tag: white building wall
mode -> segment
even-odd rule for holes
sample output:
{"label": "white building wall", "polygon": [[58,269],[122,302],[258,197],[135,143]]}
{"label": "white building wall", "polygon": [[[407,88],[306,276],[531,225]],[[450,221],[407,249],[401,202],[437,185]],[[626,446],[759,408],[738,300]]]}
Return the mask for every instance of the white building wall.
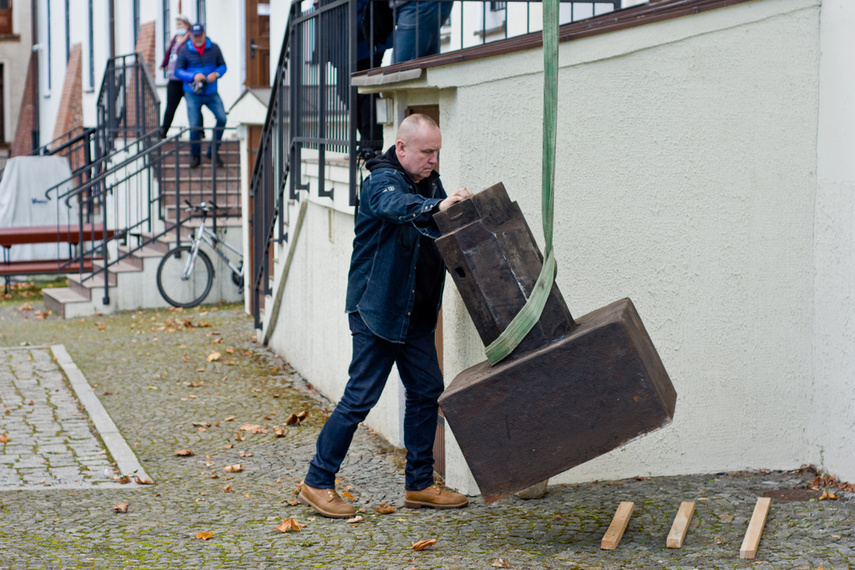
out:
{"label": "white building wall", "polygon": [[[674,424],[556,478],[557,482],[758,468],[790,468],[819,460],[809,434],[814,388],[814,248],[819,75],[820,0],[766,0],[561,44],[555,244],[559,268],[557,281],[572,312],[579,316],[627,295],[634,300],[679,394]],[[401,107],[427,95],[439,103],[444,136],[441,166],[446,186],[482,188],[502,180],[525,214],[536,236],[540,235],[540,192],[542,52],[537,51],[427,70],[424,78],[389,93]],[[484,358],[482,346],[455,289],[449,286],[445,306],[445,363],[447,380]],[[469,492],[476,491],[459,454],[449,440],[448,481]]]}
{"label": "white building wall", "polygon": [[855,78],[852,55],[855,51],[855,6],[852,2],[826,1],[822,4],[821,27],[822,33],[821,50],[816,212],[815,217],[815,322],[813,359],[816,382],[808,431],[811,435],[812,454],[818,465],[849,480],[855,479],[855,383],[852,378],[855,374],[855,304],[855,163],[852,159],[852,151],[855,146]]}

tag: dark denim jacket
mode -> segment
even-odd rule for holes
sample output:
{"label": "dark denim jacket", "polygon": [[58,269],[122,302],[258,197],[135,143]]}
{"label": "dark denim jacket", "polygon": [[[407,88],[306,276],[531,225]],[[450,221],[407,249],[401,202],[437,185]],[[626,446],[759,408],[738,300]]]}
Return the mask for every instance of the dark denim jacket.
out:
{"label": "dark denim jacket", "polygon": [[421,196],[411,178],[395,168],[383,167],[373,171],[363,184],[356,223],[346,301],[346,313],[358,312],[363,320],[375,335],[391,342],[403,343],[407,336],[415,293],[415,276],[422,234],[435,239],[441,235],[430,217],[446,194],[435,170],[423,184],[429,184],[429,197]]}

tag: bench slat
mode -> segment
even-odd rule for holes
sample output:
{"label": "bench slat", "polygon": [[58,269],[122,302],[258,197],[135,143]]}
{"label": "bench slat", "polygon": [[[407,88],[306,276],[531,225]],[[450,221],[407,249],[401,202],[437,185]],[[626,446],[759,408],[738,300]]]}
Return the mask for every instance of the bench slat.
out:
{"label": "bench slat", "polygon": [[80,271],[87,272],[92,270],[93,266],[93,262],[90,258],[83,262],[81,269],[80,263],[76,261],[66,260],[21,261],[17,261],[5,263],[0,262],[0,276],[29,275],[67,273],[76,273]]}
{"label": "bench slat", "polygon": [[82,233],[79,225],[39,226],[0,228],[0,246],[9,248],[13,245],[26,244],[68,242],[76,245],[82,241],[99,240],[115,236],[115,230],[109,230],[105,232],[103,224],[84,224]]}

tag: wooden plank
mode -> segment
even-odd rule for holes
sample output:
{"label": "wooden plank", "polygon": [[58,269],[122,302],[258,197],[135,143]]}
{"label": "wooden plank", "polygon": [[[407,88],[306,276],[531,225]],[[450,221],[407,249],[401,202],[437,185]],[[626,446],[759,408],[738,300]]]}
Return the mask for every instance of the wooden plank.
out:
{"label": "wooden plank", "polygon": [[83,225],[82,229],[77,225],[31,226],[7,228],[0,228],[0,246],[9,247],[13,245],[25,244],[67,242],[76,244],[82,241],[100,240],[115,235],[115,230],[104,230],[103,224],[87,224]]}
{"label": "wooden plank", "polygon": [[616,549],[625,531],[633,511],[634,506],[634,502],[621,502],[610,525],[601,542],[601,549],[612,550]]}
{"label": "wooden plank", "polygon": [[740,550],[740,558],[745,559],[752,559],[755,557],[763,529],[765,525],[772,498],[764,497],[760,497],[757,501],[747,530]]}
{"label": "wooden plank", "polygon": [[669,548],[681,548],[694,513],[695,506],[695,502],[682,502],[679,509],[667,538],[666,545]]}
{"label": "wooden plank", "polygon": [[75,273],[82,271],[87,272],[92,270],[93,264],[91,259],[85,260],[81,268],[79,260],[64,260],[23,261],[5,262],[0,262],[0,276],[31,275],[52,274]]}

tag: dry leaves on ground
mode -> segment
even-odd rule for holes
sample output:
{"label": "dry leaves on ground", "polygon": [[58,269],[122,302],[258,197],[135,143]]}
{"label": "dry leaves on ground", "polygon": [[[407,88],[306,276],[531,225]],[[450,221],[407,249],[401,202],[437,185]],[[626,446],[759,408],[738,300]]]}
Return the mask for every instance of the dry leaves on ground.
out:
{"label": "dry leaves on ground", "polygon": [[199,532],[196,534],[196,538],[202,540],[207,540],[213,537],[215,533],[211,532]]}
{"label": "dry leaves on ground", "polygon": [[274,429],[274,433],[275,437],[282,437],[287,433],[287,429],[283,427],[275,427]]}
{"label": "dry leaves on ground", "polygon": [[240,464],[235,464],[233,465],[225,466],[224,471],[232,473],[240,472],[243,470],[243,466]]}
{"label": "dry leaves on ground", "polygon": [[257,434],[261,433],[265,434],[269,432],[267,429],[259,425],[255,424],[246,424],[238,428],[243,431],[248,431],[253,434]]}
{"label": "dry leaves on ground", "polygon": [[364,520],[362,516],[357,515],[353,517],[346,520],[347,523],[358,523],[363,521]]}
{"label": "dry leaves on ground", "polygon": [[306,524],[302,524],[298,522],[296,518],[283,519],[282,524],[274,528],[284,533],[287,532],[301,532],[302,528],[306,526]]}
{"label": "dry leaves on ground", "polygon": [[128,512],[129,504],[128,502],[123,502],[113,506],[113,511],[117,512],[118,513],[124,513]]}
{"label": "dry leaves on ground", "polygon": [[230,484],[222,488],[222,492],[227,493],[232,491],[233,490],[233,486]]}
{"label": "dry leaves on ground", "polygon": [[491,565],[492,567],[503,568],[509,568],[511,567],[509,563],[500,558],[500,559],[495,560]]}
{"label": "dry leaves on ground", "polygon": [[3,433],[5,434],[0,435],[0,443],[2,443],[4,444],[9,442],[10,440],[8,434]]}
{"label": "dry leaves on ground", "polygon": [[152,485],[154,484],[152,480],[151,479],[147,477],[144,479],[140,477],[135,475],[134,478],[134,482],[141,485]]}
{"label": "dry leaves on ground", "polygon": [[196,454],[190,450],[186,449],[182,449],[174,452],[175,455],[184,457],[185,456],[192,456]]}
{"label": "dry leaves on ground", "polygon": [[286,419],[285,424],[287,426],[295,425],[296,424],[300,424],[308,417],[309,413],[306,409],[296,414],[293,413]]}
{"label": "dry leaves on ground", "polygon": [[426,539],[415,542],[412,546],[413,550],[420,551],[437,543],[437,539],[430,538],[432,539]]}
{"label": "dry leaves on ground", "polygon": [[379,514],[391,514],[396,512],[396,509],[387,503],[382,503],[381,505],[375,508],[375,512]]}
{"label": "dry leaves on ground", "polygon": [[217,361],[221,358],[221,354],[220,353],[215,351],[215,352],[210,353],[207,357],[207,361],[210,362]]}

